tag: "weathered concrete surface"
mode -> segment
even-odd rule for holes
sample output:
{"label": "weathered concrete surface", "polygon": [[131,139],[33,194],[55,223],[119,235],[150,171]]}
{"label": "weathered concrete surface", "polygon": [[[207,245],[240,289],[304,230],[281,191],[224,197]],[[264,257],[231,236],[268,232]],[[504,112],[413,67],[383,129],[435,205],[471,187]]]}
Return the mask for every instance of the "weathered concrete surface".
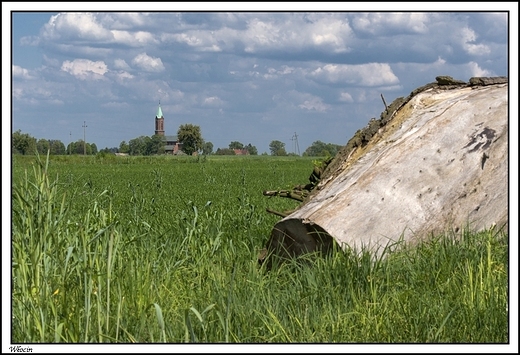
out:
{"label": "weathered concrete surface", "polygon": [[465,85],[449,90],[443,90],[435,84],[414,96],[392,116],[391,120],[374,135],[366,145],[356,147],[334,167],[319,184],[316,190],[300,208],[274,226],[266,248],[280,254],[298,255],[304,252],[330,248],[334,241],[344,247],[369,248],[378,254],[390,241],[396,241],[401,237],[409,243],[436,233],[466,229],[477,231],[492,227],[507,227],[508,219],[508,85],[485,82],[477,86]]}

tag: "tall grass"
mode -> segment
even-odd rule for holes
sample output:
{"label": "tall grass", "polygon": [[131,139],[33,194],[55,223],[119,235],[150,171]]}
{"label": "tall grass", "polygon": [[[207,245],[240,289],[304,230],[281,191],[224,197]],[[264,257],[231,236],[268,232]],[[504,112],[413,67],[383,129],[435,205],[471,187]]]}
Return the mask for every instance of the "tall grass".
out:
{"label": "tall grass", "polygon": [[212,160],[180,166],[176,160],[162,159],[125,164],[99,164],[93,171],[91,162],[70,164],[37,157],[30,175],[29,162],[15,162],[12,197],[12,342],[17,343],[63,342],[68,343],[222,343],[307,343],[508,343],[508,237],[505,232],[490,230],[479,233],[437,236],[416,246],[389,250],[385,259],[376,259],[367,252],[338,251],[327,257],[304,256],[305,263],[294,260],[268,271],[257,264],[256,258],[277,218],[264,212],[266,205],[280,210],[294,208],[294,202],[263,197],[260,191],[304,182],[312,169],[311,160],[241,159]]}

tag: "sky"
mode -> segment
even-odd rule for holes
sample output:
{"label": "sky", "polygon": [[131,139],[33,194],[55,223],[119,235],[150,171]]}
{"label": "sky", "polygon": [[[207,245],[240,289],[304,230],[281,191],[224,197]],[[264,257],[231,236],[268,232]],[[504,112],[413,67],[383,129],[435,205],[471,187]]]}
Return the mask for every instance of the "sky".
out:
{"label": "sky", "polygon": [[[11,132],[19,130],[38,139],[59,139],[65,144],[85,138],[88,143],[95,143],[98,149],[119,147],[120,142],[154,134],[156,113],[160,102],[165,121],[165,135],[176,135],[180,125],[189,123],[200,126],[204,140],[213,143],[214,149],[227,148],[232,141],[255,145],[259,153],[270,152],[269,145],[274,139],[283,142],[287,152],[302,153],[315,141],[343,145],[373,117],[378,118],[384,109],[383,96],[388,104],[398,97],[406,96],[415,88],[434,81],[437,75],[447,75],[466,81],[475,76],[508,76],[509,44],[509,21],[507,12],[374,12],[329,10],[325,11],[203,11],[144,12],[140,11],[109,12],[97,3],[90,11],[72,12],[17,12],[27,7],[11,5],[12,89]],[[507,10],[512,4],[491,8]],[[80,2],[82,11],[89,7]],[[57,3],[55,9],[65,6]]]}
{"label": "sky", "polygon": [[[164,114],[166,135],[176,135],[180,125],[190,123],[200,126],[204,140],[213,143],[214,149],[227,148],[232,141],[255,145],[260,153],[269,152],[270,141],[277,140],[284,142],[287,152],[302,153],[315,141],[343,145],[373,117],[378,118],[384,109],[381,94],[388,104],[418,87],[434,81],[437,75],[448,75],[465,82],[474,76],[509,76],[512,97],[517,97],[518,79],[518,3],[416,3],[412,9],[408,3],[195,3],[50,3],[2,3],[2,73],[12,73],[2,77],[2,152],[9,162],[9,132],[20,130],[38,139],[58,139],[65,144],[85,138],[99,149],[117,147],[124,141],[154,134],[154,122],[159,103]],[[511,100],[510,133],[517,135],[518,103]],[[511,182],[511,197],[518,195],[517,159],[512,159]],[[7,174],[3,174],[3,197],[8,195]],[[518,141],[512,138],[510,152],[517,155]],[[516,196],[510,209],[518,209]],[[511,228],[517,230],[517,222],[511,220]]]}

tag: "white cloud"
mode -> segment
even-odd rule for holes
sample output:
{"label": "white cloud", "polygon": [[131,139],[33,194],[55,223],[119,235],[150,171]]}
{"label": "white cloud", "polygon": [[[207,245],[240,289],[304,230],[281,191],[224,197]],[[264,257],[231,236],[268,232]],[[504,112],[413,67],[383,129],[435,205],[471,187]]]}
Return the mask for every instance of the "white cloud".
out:
{"label": "white cloud", "polygon": [[26,79],[33,79],[34,77],[30,75],[29,71],[26,69],[16,65],[13,65],[12,68],[12,73],[13,77],[16,77]]}
{"label": "white cloud", "polygon": [[495,74],[491,71],[480,68],[480,66],[475,62],[469,62],[467,65],[468,69],[470,70],[472,78],[473,77],[479,77],[494,76]]}
{"label": "white cloud", "polygon": [[226,44],[226,39],[236,37],[236,31],[224,28],[217,31],[195,30],[186,31],[182,33],[174,34],[167,34],[162,36],[163,41],[168,41],[172,40],[180,43],[184,43],[198,51],[207,52],[220,52],[223,50],[221,46]]}
{"label": "white cloud", "polygon": [[375,35],[387,35],[399,33],[426,33],[428,29],[427,25],[428,21],[428,13],[365,13],[352,15],[353,20],[352,21],[353,28],[357,31],[369,33]]}
{"label": "white cloud", "polygon": [[[98,43],[106,43],[121,44],[133,47],[140,47],[151,44],[159,44],[159,40],[150,32],[137,30],[131,31],[125,30],[137,26],[145,24],[143,14],[107,14],[85,13],[61,13],[52,17],[44,26],[41,33],[42,38],[48,41],[55,41],[59,40],[72,42],[79,47],[86,41],[94,41]],[[37,44],[39,39],[35,38],[23,37],[23,41],[27,44]]]}
{"label": "white cloud", "polygon": [[290,48],[298,50],[303,50],[310,49],[328,51],[335,53],[343,53],[352,50],[346,45],[352,34],[351,28],[345,19],[338,19],[328,16],[309,19],[302,15],[300,16],[290,16],[284,17],[280,16],[263,18],[261,19],[254,17],[247,22],[247,29],[236,34],[240,41],[244,46],[247,53],[256,53],[268,51],[284,51]]}
{"label": "white cloud", "polygon": [[[270,51],[284,51],[288,48],[303,50],[310,48],[337,53],[343,53],[350,50],[346,43],[352,35],[352,31],[344,16],[333,14],[313,17],[312,21],[307,20],[310,16],[303,14],[255,14],[247,16],[240,16],[242,23],[246,26],[227,27],[237,24],[233,22],[222,23],[220,28],[211,27],[200,29],[187,29],[186,23],[181,25],[182,31],[163,32],[159,38],[165,43],[172,42],[184,43],[198,51],[217,52],[241,49],[248,53],[254,53]],[[223,16],[215,15],[213,19],[223,20]]]}
{"label": "white cloud", "polygon": [[341,91],[339,100],[345,102],[350,102],[350,103],[354,101],[351,95],[347,92],[342,92]]}
{"label": "white cloud", "polygon": [[[266,73],[268,74],[264,74],[262,77],[267,80],[274,80],[278,78],[278,76],[277,75]],[[259,74],[257,71],[256,74]]]}
{"label": "white cloud", "polygon": [[48,23],[43,26],[42,36],[48,40],[55,40],[67,38],[76,38],[79,40],[85,40],[108,41],[113,39],[113,36],[111,32],[98,23],[95,14],[86,12],[84,13],[61,13],[51,17]]}
{"label": "white cloud", "polygon": [[449,65],[446,60],[439,56],[435,62],[427,63],[418,63],[402,62],[393,64],[395,70],[399,72],[406,73],[421,73],[421,75],[428,74],[432,80],[440,73],[446,70]]}
{"label": "white cloud", "polygon": [[279,29],[272,25],[271,23],[262,21],[256,18],[251,19],[253,20],[248,21],[248,28],[245,35],[250,41],[243,41],[248,44],[246,44],[245,51],[249,53],[254,53],[257,49],[259,47],[271,46],[279,44],[279,39],[280,33]]}
{"label": "white cloud", "polygon": [[121,71],[116,74],[117,78],[121,80],[128,79],[133,79],[134,77],[135,76],[125,71]]}
{"label": "white cloud", "polygon": [[446,64],[446,60],[445,60],[439,56],[437,60],[432,64],[435,66],[441,66],[445,64]]}
{"label": "white cloud", "polygon": [[359,103],[363,103],[369,101],[369,98],[372,96],[365,90],[359,90],[357,93],[355,101]]}
{"label": "white cloud", "polygon": [[[261,74],[257,71],[250,71],[248,75],[256,77],[261,77],[267,80],[274,80],[278,79],[283,76],[299,77],[304,71],[301,67],[289,66],[285,64],[278,68],[268,67],[265,74]],[[255,65],[254,67],[256,68],[259,66]]]}
{"label": "white cloud", "polygon": [[116,30],[112,30],[111,32],[114,38],[114,42],[134,47],[139,47],[150,44],[158,44],[159,42],[152,33],[142,31],[132,32]]}
{"label": "white cloud", "polygon": [[59,96],[53,89],[55,88],[51,85],[39,84],[33,81],[31,83],[23,87],[14,87],[12,94],[13,98],[19,101],[33,105],[63,105],[64,101],[60,98],[55,98]]}
{"label": "white cloud", "polygon": [[40,41],[38,36],[25,36],[20,39],[20,43],[21,45],[34,46],[38,45]]}
{"label": "white cloud", "polygon": [[104,24],[105,26],[120,30],[126,30],[146,25],[150,21],[149,17],[149,13],[134,13],[125,12],[121,13],[107,13],[99,14],[100,18],[100,22]]}
{"label": "white cloud", "polygon": [[13,98],[18,99],[18,100],[22,99],[24,92],[24,90],[20,88],[13,88],[12,93]]}
{"label": "white cloud", "polygon": [[290,67],[286,65],[282,65],[282,67],[280,71],[279,69],[279,73],[284,74],[284,75],[293,73],[295,70],[295,68],[294,67]]}
{"label": "white cloud", "polygon": [[102,79],[104,74],[108,71],[107,66],[103,61],[96,61],[96,62],[85,59],[76,59],[73,61],[64,61],[61,67],[61,70],[67,72],[72,75],[82,80],[93,79]]}
{"label": "white cloud", "polygon": [[293,73],[297,70],[295,69],[297,68],[285,65],[282,65],[280,69],[276,69],[271,67],[268,68],[267,71],[269,75],[288,75]]}
{"label": "white cloud", "polygon": [[394,85],[400,82],[399,80],[392,71],[391,67],[385,63],[368,63],[366,64],[354,65],[332,64],[327,64],[312,71],[309,75],[314,80],[325,83],[338,84],[365,86],[375,86]]}
{"label": "white cloud", "polygon": [[219,97],[215,96],[210,96],[212,97],[206,97],[203,102],[203,106],[215,107],[219,107],[222,106],[223,102]]}
{"label": "white cloud", "polygon": [[114,65],[116,69],[129,70],[130,68],[130,67],[126,62],[124,59],[115,59],[114,61]]}
{"label": "white cloud", "polygon": [[314,96],[312,96],[305,100],[302,104],[298,105],[299,108],[311,111],[311,110],[319,112],[325,112],[331,107],[323,102],[322,98]]}
{"label": "white cloud", "polygon": [[161,59],[159,58],[149,56],[145,53],[140,53],[133,59],[132,63],[140,68],[145,71],[152,72],[160,72],[165,70],[165,68],[163,64]]}
{"label": "white cloud", "polygon": [[348,23],[344,20],[331,20],[328,18],[322,18],[305,29],[305,34],[311,39],[312,43],[315,47],[321,47],[329,49],[334,53],[343,53],[348,52],[352,49],[346,44],[352,36],[352,31]]}
{"label": "white cloud", "polygon": [[61,67],[61,63],[58,59],[54,58],[51,57],[45,54],[43,56],[43,61],[45,66],[56,68],[60,68]]}
{"label": "white cloud", "polygon": [[471,29],[466,27],[461,30],[461,34],[460,39],[461,40],[463,49],[470,55],[485,55],[491,53],[490,49],[487,45],[481,44],[475,44],[477,37],[476,33]]}
{"label": "white cloud", "polygon": [[345,14],[321,14],[281,13],[271,14],[267,13],[259,14],[254,13],[243,15],[228,15],[216,14],[209,17],[210,22],[198,27],[186,22],[173,20],[172,29],[163,30],[160,39],[165,42],[172,41],[185,44],[199,51],[222,51],[243,50],[248,53],[253,53],[275,51],[284,51],[288,48],[299,50],[313,49],[335,53],[343,53],[350,50],[347,45],[353,34]]}

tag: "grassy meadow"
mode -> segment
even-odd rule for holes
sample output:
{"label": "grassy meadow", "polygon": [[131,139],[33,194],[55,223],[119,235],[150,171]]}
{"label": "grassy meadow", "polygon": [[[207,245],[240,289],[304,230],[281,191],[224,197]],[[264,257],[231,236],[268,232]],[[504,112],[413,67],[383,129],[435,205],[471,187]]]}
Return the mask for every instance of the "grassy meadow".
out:
{"label": "grassy meadow", "polygon": [[297,184],[306,184],[314,166],[312,158],[289,157],[118,157],[53,156],[48,157],[12,156],[12,343],[417,343],[507,343],[509,339],[508,288],[508,237],[505,232],[492,230],[474,234],[463,232],[459,239],[449,235],[437,236],[415,247],[388,252],[385,259],[375,260],[367,252],[338,251],[325,258],[309,258],[307,263],[290,262],[268,271],[257,263],[258,251],[263,248],[273,226],[281,218],[264,211],[267,207],[280,211],[295,208],[298,202],[281,198],[269,198],[262,195],[263,190],[288,189]]}

